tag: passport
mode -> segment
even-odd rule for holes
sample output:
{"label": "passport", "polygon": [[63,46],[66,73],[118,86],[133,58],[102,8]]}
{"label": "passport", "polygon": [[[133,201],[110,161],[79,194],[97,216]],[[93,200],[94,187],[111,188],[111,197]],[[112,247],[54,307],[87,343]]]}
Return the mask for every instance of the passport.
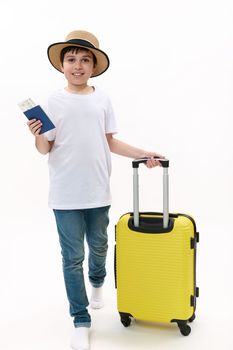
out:
{"label": "passport", "polygon": [[36,104],[30,97],[29,99],[25,100],[22,102],[18,104],[18,105],[22,111],[29,120],[33,119],[40,120],[42,123],[43,124],[41,128],[40,134],[42,134],[46,132],[55,128],[55,126],[52,122],[48,116],[41,107],[41,106]]}

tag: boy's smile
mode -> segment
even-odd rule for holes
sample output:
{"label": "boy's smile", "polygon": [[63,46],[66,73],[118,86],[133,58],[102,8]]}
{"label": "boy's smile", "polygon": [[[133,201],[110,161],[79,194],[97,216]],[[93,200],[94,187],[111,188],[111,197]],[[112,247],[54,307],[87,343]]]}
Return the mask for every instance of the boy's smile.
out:
{"label": "boy's smile", "polygon": [[84,49],[84,50],[81,49],[77,52],[69,52],[65,54],[63,64],[61,68],[68,82],[68,89],[75,91],[80,91],[84,89],[87,85],[88,80],[92,75],[95,69],[93,57],[92,53],[89,51]]}

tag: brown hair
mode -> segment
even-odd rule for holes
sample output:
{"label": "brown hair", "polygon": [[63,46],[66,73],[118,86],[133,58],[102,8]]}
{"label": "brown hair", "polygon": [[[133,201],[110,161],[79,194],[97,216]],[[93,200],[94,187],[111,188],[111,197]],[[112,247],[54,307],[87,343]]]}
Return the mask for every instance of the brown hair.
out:
{"label": "brown hair", "polygon": [[70,46],[63,48],[60,55],[60,61],[63,66],[64,58],[66,53],[71,52],[76,54],[80,51],[83,50],[81,51],[86,51],[91,53],[93,57],[94,67],[97,63],[97,60],[95,54],[94,56],[93,52],[87,49],[82,47],[73,46]]}

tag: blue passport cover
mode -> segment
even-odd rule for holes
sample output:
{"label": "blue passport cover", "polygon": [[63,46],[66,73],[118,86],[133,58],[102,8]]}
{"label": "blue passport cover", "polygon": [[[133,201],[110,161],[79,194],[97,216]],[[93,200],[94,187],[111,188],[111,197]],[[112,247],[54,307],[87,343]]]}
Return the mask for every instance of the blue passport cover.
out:
{"label": "blue passport cover", "polygon": [[41,129],[40,134],[42,134],[46,132],[55,128],[55,126],[52,122],[47,115],[39,105],[36,106],[28,110],[23,112],[29,120],[34,119],[40,120],[42,123],[43,124]]}

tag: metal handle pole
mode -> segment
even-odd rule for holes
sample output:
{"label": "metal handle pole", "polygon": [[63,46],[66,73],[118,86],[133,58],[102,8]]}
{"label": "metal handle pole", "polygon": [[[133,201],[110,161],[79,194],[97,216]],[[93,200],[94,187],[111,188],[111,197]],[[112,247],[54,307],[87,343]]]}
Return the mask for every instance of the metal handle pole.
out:
{"label": "metal handle pole", "polygon": [[163,168],[163,228],[167,228],[168,227],[169,219],[169,179],[168,168]]}
{"label": "metal handle pole", "polygon": [[134,168],[133,171],[133,211],[134,225],[135,227],[139,227],[139,189],[138,172],[138,168]]}
{"label": "metal handle pole", "polygon": [[[169,177],[168,172],[169,164],[169,160],[165,159],[159,159],[160,162],[163,168],[163,228],[165,229],[168,227],[169,223]],[[134,225],[135,227],[139,227],[139,185],[138,172],[139,164],[141,163],[145,163],[145,161],[149,158],[141,158],[133,161],[132,164],[134,173],[133,174],[133,215]]]}

